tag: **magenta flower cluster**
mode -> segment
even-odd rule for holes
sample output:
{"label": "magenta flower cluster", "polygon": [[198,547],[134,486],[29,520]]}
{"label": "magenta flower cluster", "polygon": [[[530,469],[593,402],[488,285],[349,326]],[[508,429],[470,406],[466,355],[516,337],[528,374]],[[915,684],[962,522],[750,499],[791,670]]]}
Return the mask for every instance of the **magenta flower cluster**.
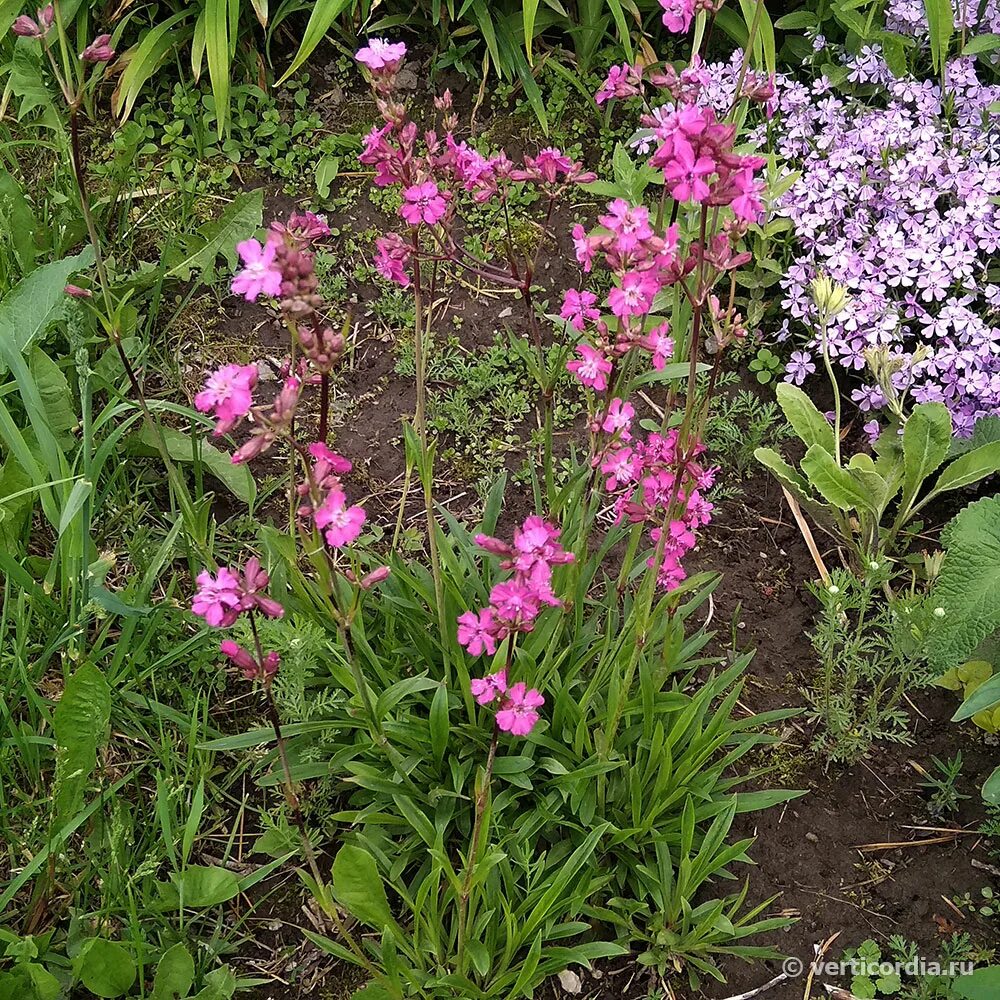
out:
{"label": "magenta flower cluster", "polygon": [[[501,558],[500,568],[513,571],[510,578],[494,585],[491,590],[489,606],[477,612],[469,611],[459,616],[457,636],[460,644],[473,656],[494,655],[500,643],[518,633],[530,632],[543,608],[562,606],[552,589],[553,567],[574,561],[573,554],[565,550],[559,541],[560,529],[536,515],[531,515],[514,532],[512,544],[484,534],[477,535],[475,541],[481,548]],[[481,706],[497,704],[496,723],[499,728],[514,735],[527,735],[538,721],[537,708],[544,704],[544,697],[521,681],[509,686],[505,669],[470,682],[471,692]]]}
{"label": "magenta flower cluster", "polygon": [[[212,627],[225,628],[232,626],[242,614],[260,613],[269,618],[281,618],[284,613],[283,606],[263,592],[269,583],[269,577],[255,556],[247,561],[242,572],[237,569],[222,567],[214,574],[206,570],[197,575],[197,588],[192,603],[192,611]],[[277,652],[271,651],[265,655],[255,656],[235,642],[225,639],[221,644],[221,652],[240,668],[247,679],[271,679],[281,663]]]}
{"label": "magenta flower cluster", "polygon": [[466,612],[458,618],[458,641],[472,655],[495,654],[499,643],[514,633],[531,631],[537,618],[544,606],[560,606],[561,602],[553,593],[551,585],[553,566],[573,562],[573,554],[565,551],[559,542],[560,529],[538,516],[532,514],[515,530],[512,545],[485,534],[476,535],[476,544],[492,554],[502,558],[501,569],[513,570],[512,578],[494,585],[491,591],[489,607],[476,612]]}

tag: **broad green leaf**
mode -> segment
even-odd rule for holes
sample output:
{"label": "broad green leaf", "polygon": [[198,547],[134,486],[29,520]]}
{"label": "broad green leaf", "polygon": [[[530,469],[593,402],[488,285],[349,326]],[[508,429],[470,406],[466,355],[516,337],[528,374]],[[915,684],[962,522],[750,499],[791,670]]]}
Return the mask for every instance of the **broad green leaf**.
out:
{"label": "broad green leaf", "polygon": [[803,390],[789,383],[782,383],[776,387],[776,398],[786,418],[798,436],[808,448],[817,446],[825,450],[832,456],[835,452],[834,429],[826,418],[816,407]]}
{"label": "broad green leaf", "polygon": [[157,965],[151,996],[151,1000],[184,1000],[188,995],[196,973],[193,959],[183,943],[176,943],[162,955]]}
{"label": "broad green leaf", "polygon": [[[23,352],[54,324],[65,316],[71,300],[65,293],[64,289],[71,276],[89,267],[93,261],[93,249],[87,248],[75,256],[52,262],[37,268],[19,282],[0,302],[0,337],[16,351]],[[0,361],[0,374],[8,367]]]}
{"label": "broad green leaf", "polygon": [[962,55],[967,56],[991,52],[1000,48],[1000,34],[992,33],[984,33],[968,40],[962,50]]}
{"label": "broad green leaf", "polygon": [[[1000,806],[1000,767],[997,767],[983,785],[982,794],[983,799],[990,805],[995,806]],[[992,983],[990,997],[995,998],[1000,990],[1000,977],[995,976]],[[985,998],[987,995],[985,992],[981,995]]]}
{"label": "broad green leaf", "polygon": [[235,248],[238,243],[250,238],[261,227],[263,206],[263,189],[258,189],[238,195],[217,220],[201,228],[194,238],[194,246],[178,260],[165,261],[166,270],[165,277],[185,281],[211,267],[219,255],[223,255],[231,262],[235,261]]}
{"label": "broad green leaf", "polygon": [[965,661],[980,642],[1000,627],[1000,497],[989,497],[970,504],[949,523],[943,534],[946,552],[941,571],[932,591],[932,603],[944,609],[944,617],[936,619],[928,637],[928,652],[931,664],[941,670]]}
{"label": "broad green leaf", "polygon": [[213,970],[204,977],[205,986],[192,1000],[229,1000],[235,994],[238,983],[235,976],[227,965]]}
{"label": "broad green leaf", "polygon": [[57,439],[65,439],[68,432],[73,430],[78,424],[79,420],[72,391],[63,370],[38,346],[31,351],[29,358],[29,366],[46,418],[50,430]]}
{"label": "broad green leaf", "polygon": [[204,866],[190,865],[181,872],[171,874],[171,885],[163,887],[166,900],[173,902],[175,890],[178,904],[185,907],[202,909],[217,906],[237,896],[240,891],[239,879],[235,873],[218,866]]}
{"label": "broad green leaf", "polygon": [[53,726],[56,744],[55,823],[60,826],[69,821],[82,805],[85,788],[97,762],[97,751],[107,738],[111,707],[111,692],[103,673],[93,664],[85,663],[71,675],[53,714]]}
{"label": "broad green leaf", "polygon": [[393,923],[383,883],[374,860],[365,849],[351,844],[345,844],[340,848],[334,861],[332,872],[334,897],[360,922],[380,930]]}
{"label": "broad green leaf", "polygon": [[[208,472],[222,483],[240,500],[251,506],[256,496],[256,487],[249,469],[244,465],[234,465],[228,455],[205,440],[200,440],[196,455]],[[173,461],[186,464],[195,461],[196,452],[191,436],[175,429],[161,425],[160,429],[169,455]],[[159,454],[155,432],[144,424],[142,428],[128,440],[149,455]]]}
{"label": "broad green leaf", "polygon": [[102,998],[114,998],[125,995],[129,991],[136,979],[136,966],[129,952],[120,944],[95,937],[85,943],[74,965],[77,978],[92,994]]}
{"label": "broad green leaf", "polygon": [[953,716],[952,721],[959,722],[970,718],[980,712],[1000,704],[1000,673],[984,680],[973,689]]}
{"label": "broad green leaf", "polygon": [[[996,1000],[1000,993],[1000,966],[989,966],[989,967],[977,969],[967,976],[959,976],[953,982],[951,989],[953,996],[962,1000]],[[1000,770],[997,769],[990,780],[996,778]]]}
{"label": "broad green leaf", "polygon": [[1000,470],[1000,440],[979,447],[958,457],[945,468],[939,477],[932,492],[934,494],[965,487],[973,484]]}
{"label": "broad green leaf", "polygon": [[902,503],[905,509],[912,503],[926,479],[939,468],[947,455],[952,439],[952,421],[948,409],[942,403],[932,402],[917,405],[904,426],[902,438],[904,462],[904,478]]}
{"label": "broad green leaf", "polygon": [[815,444],[810,446],[801,463],[801,467],[813,488],[825,499],[834,506],[843,511],[858,510],[875,510],[874,500],[860,483],[846,470],[840,467],[831,453],[822,446]]}

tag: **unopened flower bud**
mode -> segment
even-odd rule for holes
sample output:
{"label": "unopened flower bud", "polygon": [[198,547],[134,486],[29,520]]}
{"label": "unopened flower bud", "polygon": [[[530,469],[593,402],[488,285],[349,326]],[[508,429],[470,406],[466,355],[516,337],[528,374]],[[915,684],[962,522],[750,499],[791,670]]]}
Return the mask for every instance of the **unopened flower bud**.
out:
{"label": "unopened flower bud", "polygon": [[81,58],[84,62],[91,63],[103,63],[110,62],[113,58],[115,54],[115,50],[110,46],[111,38],[110,34],[105,33],[100,35],[89,45],[84,50],[81,54]]}
{"label": "unopened flower bud", "polygon": [[89,290],[73,284],[67,284],[64,288],[64,293],[72,297],[81,299],[93,297],[93,293]]}
{"label": "unopened flower bud", "polygon": [[819,275],[811,282],[811,290],[814,301],[819,309],[829,318],[839,314],[845,307],[847,303],[847,291],[845,287],[832,281],[827,275]]}
{"label": "unopened flower bud", "polygon": [[233,664],[239,668],[248,679],[252,679],[257,671],[257,664],[250,653],[237,643],[231,640],[224,640],[219,647],[221,651]]}
{"label": "unopened flower bud", "polygon": [[933,612],[934,616],[940,619],[945,617],[946,613],[944,607],[936,607]]}
{"label": "unopened flower bud", "polygon": [[367,574],[360,582],[361,588],[366,591],[388,578],[391,569],[387,566],[382,566]]}

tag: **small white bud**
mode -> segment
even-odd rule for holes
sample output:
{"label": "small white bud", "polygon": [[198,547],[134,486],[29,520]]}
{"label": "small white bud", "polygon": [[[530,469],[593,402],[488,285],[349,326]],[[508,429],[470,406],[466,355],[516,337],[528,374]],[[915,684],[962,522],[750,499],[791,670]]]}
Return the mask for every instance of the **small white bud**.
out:
{"label": "small white bud", "polygon": [[878,562],[874,561],[869,561],[869,568],[874,571],[876,571],[880,568]]}
{"label": "small white bud", "polygon": [[835,585],[831,585],[827,591],[832,595],[836,595],[840,593],[840,588]]}
{"label": "small white bud", "polygon": [[946,613],[944,607],[936,607],[933,612],[934,616],[938,618],[944,618]]}

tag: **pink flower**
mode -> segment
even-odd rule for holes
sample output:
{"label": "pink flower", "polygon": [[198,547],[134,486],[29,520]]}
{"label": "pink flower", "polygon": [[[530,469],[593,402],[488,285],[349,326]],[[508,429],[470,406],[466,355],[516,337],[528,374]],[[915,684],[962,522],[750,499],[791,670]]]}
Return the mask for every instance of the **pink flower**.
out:
{"label": "pink flower", "polygon": [[110,34],[105,33],[96,37],[92,43],[85,48],[81,54],[81,58],[84,62],[91,63],[96,63],[109,62],[113,59],[115,52],[110,44],[111,40]]}
{"label": "pink flower", "polygon": [[634,67],[626,62],[620,66],[613,66],[610,71],[600,90],[595,95],[595,102],[600,105],[612,98],[625,98],[638,95],[640,91],[641,76],[641,67]]}
{"label": "pink flower", "polygon": [[479,656],[485,651],[489,656],[496,653],[497,644],[496,629],[491,608],[481,610],[478,614],[470,611],[464,613],[458,617],[458,626],[457,637],[459,644],[466,648],[469,654],[473,656]]}
{"label": "pink flower", "polygon": [[705,156],[696,156],[693,147],[687,142],[682,140],[674,142],[673,159],[665,165],[663,169],[665,182],[672,198],[680,202],[692,200],[699,203],[708,198],[710,190],[704,178],[716,172],[716,163],[712,158]]}
{"label": "pink flower", "polygon": [[673,339],[669,336],[670,328],[669,323],[665,322],[651,329],[640,343],[644,347],[653,353],[652,363],[655,370],[663,370],[666,361],[673,356],[675,347]]}
{"label": "pink flower", "polygon": [[752,167],[738,171],[731,180],[739,193],[731,202],[731,206],[736,217],[746,221],[755,222],[759,219],[764,207],[759,196],[763,186],[754,179]]}
{"label": "pink flower", "polygon": [[338,488],[330,490],[321,506],[315,511],[314,518],[317,527],[323,530],[328,544],[334,548],[339,548],[356,540],[366,519],[366,512],[359,506],[348,507],[345,493]]}
{"label": "pink flower", "polygon": [[93,293],[88,289],[82,288],[74,284],[67,284],[64,288],[64,293],[74,298],[88,299],[93,297]]}
{"label": "pink flower", "polygon": [[250,410],[253,402],[252,393],[257,383],[258,373],[257,367],[253,365],[242,366],[234,364],[224,366],[207,377],[203,390],[196,395],[194,400],[196,408],[202,413],[212,412],[218,421],[214,433],[219,434],[229,432]]}
{"label": "pink flower", "polygon": [[593,308],[597,300],[596,295],[588,291],[581,291],[571,288],[566,290],[560,314],[561,318],[570,322],[571,326],[579,332],[584,331],[587,320],[592,321],[600,319],[600,313],[597,309]]}
{"label": "pink flower", "polygon": [[497,726],[503,731],[519,736],[524,736],[530,733],[539,720],[539,713],[535,710],[544,704],[544,697],[535,689],[527,689],[523,682],[518,682],[510,688],[496,716]]}
{"label": "pink flower", "polygon": [[281,292],[282,276],[280,269],[275,266],[276,245],[269,241],[263,246],[254,238],[239,243],[236,248],[245,266],[234,278],[231,285],[232,290],[235,294],[242,295],[250,302],[254,302],[261,293],[273,298]]}
{"label": "pink flower", "polygon": [[240,579],[229,568],[221,568],[215,577],[206,570],[197,575],[196,580],[198,587],[192,602],[193,613],[204,618],[206,623],[214,627],[228,627],[236,621],[240,613],[243,597]]}
{"label": "pink flower", "polygon": [[640,243],[653,237],[654,233],[649,221],[648,210],[643,206],[632,206],[623,199],[616,199],[609,204],[609,213],[599,218],[601,225],[610,230],[616,237],[616,247],[620,253],[625,254],[635,249]]}
{"label": "pink flower", "polygon": [[441,193],[436,183],[431,181],[406,187],[403,193],[404,202],[400,209],[400,216],[411,225],[417,225],[423,222],[429,225],[435,225],[444,215],[447,208],[446,196]]}
{"label": "pink flower", "polygon": [[367,46],[359,49],[355,55],[356,60],[368,67],[373,73],[380,74],[394,73],[399,67],[406,55],[406,43],[399,42],[393,43],[381,38],[369,39]]}
{"label": "pink flower", "polygon": [[534,587],[517,577],[494,585],[490,593],[490,604],[495,614],[504,626],[513,626],[525,631],[530,631],[530,627],[540,612],[539,595]]}
{"label": "pink flower", "polygon": [[352,469],[352,464],[349,460],[334,452],[323,442],[318,441],[311,443],[308,447],[308,451],[311,457],[317,461],[325,463],[329,470],[338,475],[347,475]]}
{"label": "pink flower", "polygon": [[611,373],[613,366],[603,355],[587,344],[579,344],[576,350],[582,360],[572,360],[566,363],[567,370],[576,376],[581,383],[597,392],[603,392],[608,388],[607,375]]}
{"label": "pink flower", "polygon": [[376,238],[377,251],[374,261],[375,268],[384,278],[395,283],[404,288],[410,286],[410,278],[406,270],[410,260],[411,251],[398,234],[393,233],[385,237]]}
{"label": "pink flower", "polygon": [[694,0],[659,0],[660,5],[663,9],[662,22],[667,29],[674,33],[686,33],[690,28],[694,13]]}
{"label": "pink flower", "polygon": [[605,486],[610,491],[615,491],[637,480],[639,470],[641,466],[639,459],[634,456],[631,448],[626,447],[607,454],[601,465],[601,471],[608,477]]}
{"label": "pink flower", "polygon": [[630,437],[631,422],[635,414],[633,406],[621,399],[617,398],[610,403],[602,425],[603,432],[610,434],[620,432],[621,439],[627,441]]}
{"label": "pink flower", "polygon": [[506,670],[502,670],[482,678],[470,679],[470,690],[479,705],[486,706],[501,697],[507,690]]}
{"label": "pink flower", "polygon": [[572,233],[575,254],[576,258],[586,274],[591,271],[594,252],[594,246],[582,225],[578,223],[573,226]]}
{"label": "pink flower", "polygon": [[620,287],[613,287],[608,294],[608,305],[614,315],[620,319],[647,314],[652,307],[658,287],[657,281],[647,272],[628,272],[623,276]]}
{"label": "pink flower", "polygon": [[284,609],[281,604],[263,592],[269,583],[269,577],[257,557],[251,557],[246,563],[242,574],[240,611],[256,610],[268,617],[275,618],[281,618],[284,614]]}
{"label": "pink flower", "polygon": [[559,540],[561,529],[537,515],[529,515],[520,527],[514,530],[514,549],[515,553],[512,563],[514,569],[520,573],[528,572],[539,562],[551,565],[570,563],[574,561],[574,555],[564,550]]}

